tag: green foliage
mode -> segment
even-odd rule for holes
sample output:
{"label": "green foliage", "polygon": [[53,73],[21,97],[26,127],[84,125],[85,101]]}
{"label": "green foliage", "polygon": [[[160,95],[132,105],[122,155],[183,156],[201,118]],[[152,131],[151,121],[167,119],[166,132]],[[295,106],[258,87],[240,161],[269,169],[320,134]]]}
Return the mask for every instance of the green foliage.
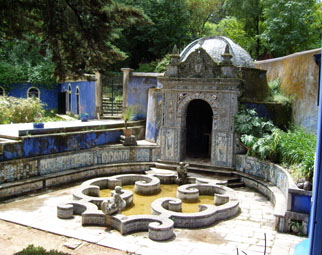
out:
{"label": "green foliage", "polygon": [[[24,39],[29,42],[30,48],[36,46],[40,47],[40,53],[44,53],[50,48],[52,56],[52,61],[55,65],[54,75],[63,80],[67,77],[78,77],[84,74],[84,72],[91,72],[95,70],[105,70],[117,61],[124,59],[125,54],[113,44],[114,40],[118,38],[123,28],[134,25],[146,24],[145,16],[142,11],[114,0],[90,0],[69,1],[61,0],[51,1],[43,0],[15,1],[14,4],[9,0],[3,0],[0,4],[1,10],[6,10],[0,12],[0,44],[9,39]],[[34,35],[33,37],[25,35]]]}
{"label": "green foliage", "polygon": [[144,63],[139,65],[139,67],[135,70],[138,72],[154,72],[155,69],[157,65],[157,61],[153,61],[149,63]]}
{"label": "green foliage", "polygon": [[220,35],[225,36],[231,39],[242,47],[249,52],[253,50],[256,46],[256,42],[253,38],[248,35],[244,29],[245,24],[237,19],[236,17],[227,17],[223,19],[215,26],[214,32],[216,35]]}
{"label": "green foliage", "polygon": [[6,88],[10,88],[9,84],[17,83],[30,82],[28,83],[43,85],[49,87],[57,83],[57,79],[53,75],[54,69],[54,65],[50,59],[51,54],[47,53],[45,56],[39,55],[39,48],[30,48],[28,41],[15,40],[13,41],[7,41],[4,46],[0,51],[0,83],[4,85]]}
{"label": "green foliage", "polygon": [[282,137],[278,147],[279,155],[279,160],[284,163],[290,166],[297,166],[301,171],[302,175],[307,179],[312,179],[313,175],[316,144],[316,136],[308,133],[301,128],[294,127],[287,132],[282,132]]}
{"label": "green foliage", "polygon": [[131,106],[129,106],[125,108],[122,113],[122,117],[124,121],[125,127],[126,130],[128,127],[128,121],[133,119],[135,113],[135,109]]}
{"label": "green foliage", "polygon": [[311,24],[314,24],[315,0],[300,0],[286,1],[266,0],[263,2],[264,8],[263,12],[265,20],[263,24],[264,26],[264,31],[261,37],[268,51],[274,55],[274,57],[282,56],[306,49],[309,49],[313,38],[317,34],[322,33],[312,29]]}
{"label": "green foliage", "polygon": [[182,47],[190,41],[189,32],[189,13],[187,7],[186,0],[175,0],[171,1],[165,0],[152,0],[148,1],[144,0],[122,0],[138,8],[142,9],[151,21],[151,23],[141,27],[133,26],[123,31],[123,34],[118,41],[118,46],[129,55],[127,64],[132,68],[137,69],[140,63],[149,63],[161,58],[171,51],[175,43],[179,48]]}
{"label": "green foliage", "polygon": [[44,114],[44,110],[43,108],[44,104],[37,99],[31,98],[24,99],[20,98],[1,96],[0,99],[0,113],[1,111],[0,120],[0,124],[21,123],[36,122],[40,122]]}
{"label": "green foliage", "polygon": [[156,72],[161,73],[166,71],[167,64],[168,66],[170,62],[170,54],[167,54],[162,60],[158,61],[157,66],[155,68],[154,72]]}
{"label": "green foliage", "polygon": [[283,94],[281,91],[280,86],[281,88],[281,81],[278,79],[277,79],[268,83],[268,84],[270,91],[270,95],[273,101],[281,104],[284,105],[290,106],[291,104],[291,99]]}
{"label": "green foliage", "polygon": [[262,0],[242,0],[244,1],[236,0],[225,0],[225,7],[230,16],[235,16],[243,25],[244,23],[243,29],[246,33],[248,37],[252,40],[250,44],[253,47],[248,48],[250,54],[256,59],[261,55],[264,51],[262,44],[260,40],[260,36],[262,32],[263,10]]}
{"label": "green foliage", "polygon": [[19,252],[13,254],[16,255],[71,255],[68,253],[60,252],[56,250],[54,250],[46,251],[43,247],[31,245],[28,246],[28,247]]}
{"label": "green foliage", "polygon": [[187,0],[187,6],[189,13],[189,33],[191,34],[191,38],[197,38],[206,36],[210,36],[208,28],[206,25],[208,21],[214,20],[218,20],[222,18],[223,10],[224,0]]}
{"label": "green foliage", "polygon": [[236,114],[235,119],[235,128],[238,133],[243,134],[248,134],[259,138],[264,136],[264,134],[271,132],[274,127],[273,123],[271,121],[267,121],[262,118],[258,117],[257,113],[255,109],[247,109],[246,107],[242,106],[238,114]]}
{"label": "green foliage", "polygon": [[314,158],[316,146],[316,138],[314,135],[307,133],[301,128],[293,127],[286,132],[283,131],[274,126],[273,123],[257,116],[255,109],[246,109],[245,107],[241,107],[240,111],[235,117],[235,126],[236,130],[241,136],[241,140],[247,149],[247,154],[262,159],[267,159],[273,162],[288,166],[292,171],[297,170],[297,178],[303,177],[312,181],[314,165]]}

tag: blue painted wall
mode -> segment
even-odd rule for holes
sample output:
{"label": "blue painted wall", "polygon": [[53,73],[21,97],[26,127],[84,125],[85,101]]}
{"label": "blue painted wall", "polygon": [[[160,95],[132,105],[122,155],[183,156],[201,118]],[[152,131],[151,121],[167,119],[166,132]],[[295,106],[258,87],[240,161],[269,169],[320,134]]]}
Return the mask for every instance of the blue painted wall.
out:
{"label": "blue painted wall", "polygon": [[34,137],[25,137],[21,142],[15,143],[9,143],[5,145],[3,154],[0,154],[0,161],[31,157],[35,156],[66,152],[71,151],[78,151],[84,149],[89,149],[97,146],[109,144],[119,142],[119,138],[122,133],[122,130],[109,130],[105,131],[84,132],[76,134],[56,135],[50,135]]}
{"label": "blue painted wall", "polygon": [[95,81],[79,81],[75,82],[66,82],[62,84],[61,85],[60,92],[63,92],[68,91],[70,84],[71,88],[71,111],[73,114],[77,114],[77,99],[76,92],[77,88],[79,88],[80,100],[79,105],[80,103],[80,113],[87,113],[89,114],[89,118],[92,119],[96,118],[95,113],[96,101],[96,92]]}
{"label": "blue painted wall", "polygon": [[291,210],[295,212],[302,213],[310,214],[311,204],[311,196],[302,195],[298,194],[292,194],[292,201]]}
{"label": "blue painted wall", "polygon": [[33,84],[27,83],[23,83],[21,84],[12,84],[10,90],[6,90],[5,93],[7,96],[11,96],[19,98],[27,98],[27,92],[30,87],[35,87],[39,89],[40,91],[40,101],[46,104],[46,109],[57,109],[58,107],[58,94],[60,87],[60,85],[53,86],[52,88],[47,88],[43,86],[38,86]]}
{"label": "blue painted wall", "polygon": [[136,115],[134,119],[137,120],[142,119],[146,119],[147,115],[148,95],[148,90],[151,88],[156,88],[157,86],[157,77],[153,77],[147,76],[143,73],[142,72],[142,76],[130,76],[130,79],[128,85],[128,106],[134,106],[136,110]]}

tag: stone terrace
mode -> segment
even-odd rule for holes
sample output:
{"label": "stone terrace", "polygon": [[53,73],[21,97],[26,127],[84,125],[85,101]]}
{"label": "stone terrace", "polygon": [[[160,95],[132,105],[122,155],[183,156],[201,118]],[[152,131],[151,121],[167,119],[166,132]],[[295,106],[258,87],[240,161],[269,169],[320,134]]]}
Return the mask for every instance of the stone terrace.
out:
{"label": "stone terrace", "polygon": [[[177,255],[185,254],[189,255],[202,253],[223,255],[224,254],[239,254],[243,254],[242,251],[249,255],[255,255],[264,254],[265,246],[265,233],[266,235],[266,254],[281,255],[286,255],[293,254],[294,245],[305,239],[303,238],[288,234],[277,233],[274,229],[274,218],[273,214],[274,206],[269,200],[262,195],[248,188],[239,188],[235,189],[237,198],[240,202],[241,213],[238,216],[226,221],[222,221],[208,228],[190,230],[188,229],[175,229],[175,238],[167,242],[156,242],[148,239],[148,232],[143,232],[122,236],[119,232],[101,227],[82,227],[80,215],[68,221],[57,218],[57,205],[71,199],[72,191],[76,186],[54,190],[48,190],[40,194],[23,197],[0,204],[0,219],[13,222],[53,233],[60,235],[71,237],[100,245],[114,248],[138,254],[166,254],[170,251],[176,251]],[[209,177],[198,174],[201,177],[207,178]]]}

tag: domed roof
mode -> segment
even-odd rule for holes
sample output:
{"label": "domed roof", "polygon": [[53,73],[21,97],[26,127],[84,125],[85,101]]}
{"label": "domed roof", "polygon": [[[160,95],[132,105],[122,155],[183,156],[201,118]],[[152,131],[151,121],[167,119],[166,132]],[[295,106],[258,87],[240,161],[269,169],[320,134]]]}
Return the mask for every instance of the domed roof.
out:
{"label": "domed roof", "polygon": [[253,68],[254,66],[253,60],[249,54],[241,47],[228,38],[223,36],[218,36],[214,37],[207,37],[198,39],[192,42],[187,46],[185,48],[180,54],[181,58],[181,62],[185,61],[190,54],[200,47],[204,49],[212,58],[217,64],[223,61],[222,54],[224,54],[226,46],[227,45],[229,46],[229,50],[232,57],[231,62],[236,66]]}

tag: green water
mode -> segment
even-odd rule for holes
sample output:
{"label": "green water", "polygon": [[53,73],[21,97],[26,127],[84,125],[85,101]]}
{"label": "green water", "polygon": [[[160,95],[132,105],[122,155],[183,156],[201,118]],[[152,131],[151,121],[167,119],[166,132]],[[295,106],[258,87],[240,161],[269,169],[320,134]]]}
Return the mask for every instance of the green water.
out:
{"label": "green water", "polygon": [[[129,190],[133,192],[133,204],[129,207],[122,211],[122,214],[129,216],[130,215],[147,214],[151,214],[151,203],[157,199],[163,197],[171,197],[175,198],[178,185],[170,184],[160,184],[161,192],[155,195],[145,196],[134,193],[134,185],[130,185],[122,186],[122,190],[123,189]],[[201,204],[210,204],[214,205],[214,196],[203,195],[199,197],[199,201],[191,203],[182,203],[182,213],[189,213],[198,212],[198,206]],[[109,197],[111,193],[111,189],[104,189],[100,191],[100,197]]]}

